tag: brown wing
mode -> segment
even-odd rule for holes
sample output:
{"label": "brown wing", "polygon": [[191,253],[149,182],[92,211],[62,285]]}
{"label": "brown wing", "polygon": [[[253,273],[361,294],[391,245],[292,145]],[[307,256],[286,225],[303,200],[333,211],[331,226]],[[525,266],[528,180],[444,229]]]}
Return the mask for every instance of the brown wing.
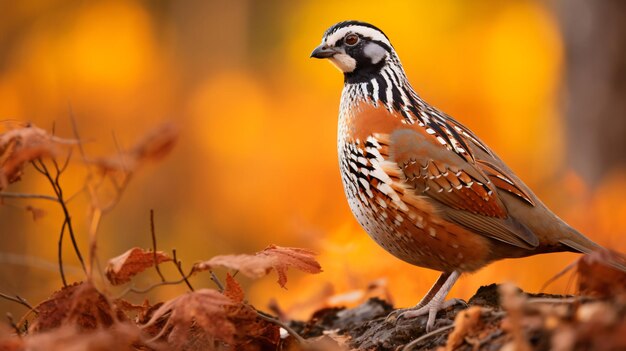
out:
{"label": "brown wing", "polygon": [[415,189],[415,194],[430,197],[437,204],[442,215],[447,219],[489,237],[517,246],[532,249],[538,245],[538,239],[531,231],[508,215],[507,209],[499,197],[492,179],[507,182],[497,176],[503,174],[486,162],[477,164],[462,158],[457,154],[440,145],[436,137],[422,131],[421,127],[396,129],[389,136],[389,154],[404,174],[405,181]]}

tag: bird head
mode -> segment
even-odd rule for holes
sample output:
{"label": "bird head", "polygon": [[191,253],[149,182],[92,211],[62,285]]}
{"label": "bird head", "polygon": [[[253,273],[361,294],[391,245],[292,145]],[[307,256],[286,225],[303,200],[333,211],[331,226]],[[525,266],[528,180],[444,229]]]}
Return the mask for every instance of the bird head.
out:
{"label": "bird head", "polygon": [[338,68],[343,72],[347,79],[360,77],[365,78],[373,74],[377,74],[391,59],[397,60],[394,50],[387,36],[378,28],[368,23],[356,21],[344,21],[331,26],[324,34],[321,44],[312,51],[311,58],[328,59]]}

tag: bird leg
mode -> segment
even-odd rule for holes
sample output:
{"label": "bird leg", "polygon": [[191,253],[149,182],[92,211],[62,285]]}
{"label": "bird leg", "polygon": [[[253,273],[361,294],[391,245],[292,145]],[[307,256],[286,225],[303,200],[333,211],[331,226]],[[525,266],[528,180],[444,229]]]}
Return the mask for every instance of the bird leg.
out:
{"label": "bird leg", "polygon": [[[412,308],[391,312],[394,316],[398,313],[397,318],[412,318],[427,314],[428,314],[428,318],[426,328],[427,333],[433,329],[437,312],[453,305],[461,301],[457,299],[453,299],[444,302],[444,300],[454,284],[460,276],[460,274],[457,270],[452,272],[444,272],[438,279],[421,301],[415,306]],[[391,314],[387,318],[393,317]]]}

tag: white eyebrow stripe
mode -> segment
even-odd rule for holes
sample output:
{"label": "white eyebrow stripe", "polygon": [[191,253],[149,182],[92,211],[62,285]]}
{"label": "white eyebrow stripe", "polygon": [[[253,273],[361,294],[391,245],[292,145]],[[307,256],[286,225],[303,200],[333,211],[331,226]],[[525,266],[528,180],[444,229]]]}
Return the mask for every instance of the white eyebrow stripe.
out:
{"label": "white eyebrow stripe", "polygon": [[379,31],[372,28],[367,27],[360,25],[349,25],[351,26],[344,27],[340,29],[328,36],[325,40],[326,45],[334,45],[338,40],[342,38],[349,33],[353,33],[362,35],[362,36],[371,38],[373,40],[379,41],[391,47],[391,44],[387,38]]}

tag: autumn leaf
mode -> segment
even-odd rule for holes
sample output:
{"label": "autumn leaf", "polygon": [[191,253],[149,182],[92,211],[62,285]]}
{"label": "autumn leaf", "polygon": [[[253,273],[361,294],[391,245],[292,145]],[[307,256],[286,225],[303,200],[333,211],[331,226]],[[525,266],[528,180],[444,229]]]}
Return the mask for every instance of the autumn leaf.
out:
{"label": "autumn leaf", "polygon": [[128,282],[132,277],[148,268],[158,264],[172,260],[168,255],[160,251],[155,252],[135,247],[129,250],[123,254],[109,260],[105,271],[107,279],[114,285],[119,285]]}
{"label": "autumn leaf", "polygon": [[276,270],[279,278],[277,283],[284,288],[287,281],[286,273],[289,267],[313,274],[322,272],[321,267],[314,257],[315,253],[307,249],[282,247],[271,245],[265,249],[253,255],[239,254],[241,255],[224,255],[216,256],[207,261],[196,263],[193,268],[194,272],[209,270],[219,266],[231,269],[236,270],[249,277],[255,279],[267,275],[272,269]]}
{"label": "autumn leaf", "polygon": [[208,289],[201,289],[180,296],[166,302],[155,311],[150,319],[142,328],[149,328],[160,320],[167,319],[167,323],[162,329],[163,334],[169,331],[167,341],[172,345],[181,348],[190,340],[204,337],[209,340],[217,339],[226,342],[232,342],[235,331],[235,327],[232,322],[228,320],[224,307],[234,304],[231,300],[216,290]]}
{"label": "autumn leaf", "polygon": [[238,282],[227,272],[226,279],[226,284],[224,292],[224,295],[231,299],[233,302],[240,303],[244,301],[244,294],[243,290]]}
{"label": "autumn leaf", "polygon": [[626,255],[607,249],[601,249],[584,256],[579,259],[577,264],[578,282],[578,287],[579,293],[583,295],[603,298],[615,296],[626,293],[626,273],[623,268],[626,267]]}
{"label": "autumn leaf", "polygon": [[73,140],[59,138],[49,134],[43,129],[31,125],[27,125],[4,132],[0,134],[0,191],[4,189],[10,184],[19,180],[21,177],[25,163],[42,157],[53,156],[58,152],[58,145],[71,145],[77,143]]}
{"label": "autumn leaf", "polygon": [[56,292],[48,299],[35,307],[38,313],[29,330],[31,332],[42,332],[60,327],[66,325],[73,325],[80,329],[95,329],[99,327],[109,326],[113,324],[115,320],[125,320],[124,314],[118,314],[112,310],[111,306],[105,297],[89,283],[77,283],[66,287]]}
{"label": "autumn leaf", "polygon": [[128,172],[134,171],[137,167],[146,161],[153,160],[151,161],[159,160],[166,156],[173,148],[178,138],[178,128],[169,122],[158,127],[146,134],[143,138],[127,151],[121,151],[113,156],[97,158],[90,161],[90,163],[95,165],[103,173],[109,173],[121,171]]}

